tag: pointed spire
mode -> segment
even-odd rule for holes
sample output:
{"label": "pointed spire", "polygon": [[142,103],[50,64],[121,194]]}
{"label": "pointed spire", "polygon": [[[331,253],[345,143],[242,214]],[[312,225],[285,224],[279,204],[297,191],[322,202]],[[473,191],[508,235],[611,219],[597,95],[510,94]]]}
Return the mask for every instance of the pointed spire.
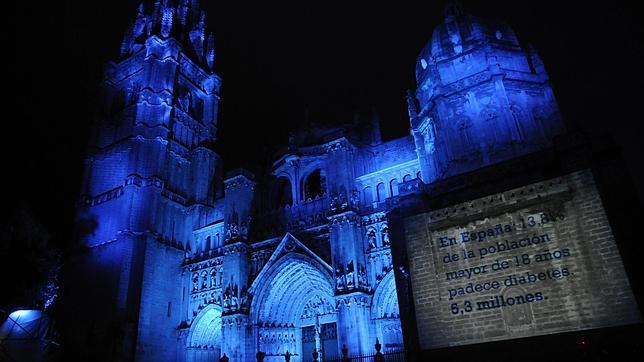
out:
{"label": "pointed spire", "polygon": [[204,29],[205,21],[205,11],[202,10],[200,13],[199,22],[198,21],[199,27],[200,29]]}
{"label": "pointed spire", "polygon": [[177,9],[177,17],[182,26],[184,27],[186,26],[187,16],[189,8],[189,0],[181,0],[179,5]]}
{"label": "pointed spire", "polygon": [[204,40],[205,36],[204,32],[205,24],[205,12],[202,10],[199,21],[195,25],[192,31],[191,30],[189,36],[199,60],[202,61],[204,53],[203,50]]}
{"label": "pointed spire", "polygon": [[200,8],[199,1],[197,0],[191,0],[190,9],[192,10],[193,14],[193,19],[194,21],[197,17],[199,13]]}
{"label": "pointed spire", "polygon": [[382,143],[381,133],[380,126],[380,118],[378,113],[375,107],[372,107],[371,131],[371,144],[374,145]]}
{"label": "pointed spire", "polygon": [[127,55],[130,51],[132,47],[133,43],[133,37],[132,32],[133,31],[129,30],[125,33],[121,46],[120,53],[121,57]]}
{"label": "pointed spire", "polygon": [[418,112],[415,98],[412,93],[412,91],[408,89],[406,97],[407,101],[408,113],[411,121],[412,120],[417,116]]}
{"label": "pointed spire", "polygon": [[164,0],[162,8],[161,29],[161,34],[163,37],[167,37],[171,34],[173,17],[174,13],[174,7],[171,1],[167,0]]}
{"label": "pointed spire", "polygon": [[161,11],[161,4],[159,0],[155,0],[154,7],[152,15],[153,26],[160,21],[162,16]]}
{"label": "pointed spire", "polygon": [[206,61],[209,68],[212,72],[214,69],[215,50],[214,47],[214,34],[210,31],[208,38],[206,52]]}
{"label": "pointed spire", "polygon": [[133,40],[136,40],[145,30],[146,23],[147,19],[147,17],[144,12],[144,5],[142,1],[138,6],[138,10],[136,19],[132,27],[132,36]]}
{"label": "pointed spire", "polygon": [[150,0],[151,4],[146,6],[145,0],[138,0],[135,20],[128,28],[121,43],[120,52],[122,57],[131,54],[141,48],[148,38],[154,35],[164,39],[174,37],[193,58],[195,62],[210,72],[214,71],[215,52],[214,35],[211,33],[205,34],[205,12],[199,9],[199,2],[195,0]]}

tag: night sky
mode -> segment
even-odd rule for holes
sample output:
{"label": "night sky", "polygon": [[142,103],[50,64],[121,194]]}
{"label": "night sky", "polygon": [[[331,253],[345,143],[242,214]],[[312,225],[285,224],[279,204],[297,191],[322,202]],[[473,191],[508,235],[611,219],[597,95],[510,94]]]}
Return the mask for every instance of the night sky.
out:
{"label": "night sky", "polygon": [[[266,164],[268,156],[287,141],[288,130],[306,125],[305,114],[315,123],[334,124],[349,122],[356,111],[366,117],[374,106],[380,115],[385,140],[405,135],[409,131],[404,96],[406,89],[415,87],[414,70],[417,55],[430,37],[434,27],[443,19],[444,1],[425,1],[423,6],[395,2],[342,5],[324,1],[295,5],[203,0],[207,14],[207,25],[216,35],[216,71],[223,79],[218,151],[224,157],[226,170],[241,166],[255,168]],[[4,58],[12,59],[13,67],[4,66],[11,83],[3,85],[11,98],[4,102],[2,154],[5,160],[3,179],[9,183],[2,191],[3,212],[11,214],[20,208],[28,211],[50,234],[55,245],[64,246],[71,239],[75,201],[79,191],[83,154],[92,122],[103,64],[117,58],[121,39],[128,23],[134,19],[137,1],[64,1],[40,3],[24,1],[5,14],[10,26],[10,46],[3,49]],[[465,1],[465,10],[477,16],[498,18],[510,24],[524,44],[534,43],[548,70],[566,123],[595,137],[612,137],[621,146],[640,196],[644,200],[644,174],[640,168],[644,148],[642,140],[643,33],[640,13],[632,5],[617,1],[585,1],[575,7],[563,1]]]}

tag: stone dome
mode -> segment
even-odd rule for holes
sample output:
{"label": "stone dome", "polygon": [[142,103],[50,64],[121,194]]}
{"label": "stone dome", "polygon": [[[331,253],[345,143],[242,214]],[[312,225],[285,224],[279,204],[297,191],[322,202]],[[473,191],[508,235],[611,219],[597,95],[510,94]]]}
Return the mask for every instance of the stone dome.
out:
{"label": "stone dome", "polygon": [[419,84],[427,75],[429,66],[445,60],[449,60],[483,46],[490,45],[496,48],[504,48],[510,50],[520,50],[520,46],[514,31],[505,23],[498,21],[478,18],[468,14],[446,12],[445,20],[434,29],[431,39],[422,50],[418,58],[416,66],[416,78]]}

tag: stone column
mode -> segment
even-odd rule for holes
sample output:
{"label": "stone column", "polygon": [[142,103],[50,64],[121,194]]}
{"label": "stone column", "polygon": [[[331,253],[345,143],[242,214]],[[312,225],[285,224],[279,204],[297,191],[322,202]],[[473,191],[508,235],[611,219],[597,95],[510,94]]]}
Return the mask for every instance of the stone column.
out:
{"label": "stone column", "polygon": [[351,354],[364,354],[370,352],[370,339],[369,296],[368,283],[360,277],[360,273],[366,266],[364,255],[364,240],[361,230],[361,220],[355,211],[346,211],[329,217],[331,228],[331,234],[330,238],[333,260],[335,287],[335,298],[338,311],[337,333],[338,337],[338,352],[345,344]]}

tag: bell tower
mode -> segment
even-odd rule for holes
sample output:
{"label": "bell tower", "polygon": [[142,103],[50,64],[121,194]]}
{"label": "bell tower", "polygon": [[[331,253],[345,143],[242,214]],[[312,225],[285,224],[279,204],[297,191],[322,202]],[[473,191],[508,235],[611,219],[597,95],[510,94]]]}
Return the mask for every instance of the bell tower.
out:
{"label": "bell tower", "polygon": [[177,328],[183,319],[181,305],[186,292],[182,289],[181,264],[190,247],[193,230],[202,226],[213,212],[214,199],[222,193],[221,159],[213,149],[217,131],[217,115],[221,80],[214,72],[214,36],[205,32],[205,16],[196,0],[156,1],[147,8],[142,2],[136,12],[136,17],[124,36],[118,61],[109,63],[106,68],[97,122],[86,160],[79,216],[80,222],[87,231],[80,242],[87,251],[73,262],[73,289],[86,291],[79,299],[68,301],[69,313],[79,314],[73,334],[69,335],[67,343],[87,347],[81,357],[91,360],[175,360],[177,356]]}

